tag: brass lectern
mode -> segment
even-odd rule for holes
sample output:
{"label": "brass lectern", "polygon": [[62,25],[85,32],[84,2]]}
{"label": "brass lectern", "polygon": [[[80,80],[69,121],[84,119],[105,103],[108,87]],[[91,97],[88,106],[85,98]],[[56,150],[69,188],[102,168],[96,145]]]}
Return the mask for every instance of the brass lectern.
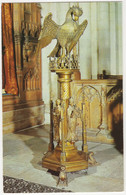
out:
{"label": "brass lectern", "polygon": [[[72,81],[71,76],[74,70],[69,68],[69,69],[63,68],[65,69],[55,69],[56,73],[57,75],[58,73],[58,81],[60,84],[60,99],[57,99],[56,104],[56,106],[52,109],[51,110],[51,125],[50,138],[49,149],[47,153],[45,155],[42,160],[42,166],[46,168],[51,170],[60,172],[60,174],[59,179],[64,181],[66,178],[66,173],[68,172],[72,172],[87,169],[88,167],[88,154],[86,133],[86,129],[84,128],[82,133],[83,135],[82,147],[82,151],[79,151],[75,145],[76,140],[77,142],[76,135],[76,131],[75,133],[77,122],[77,117],[83,117],[81,111],[77,110],[74,104],[70,94],[70,82]],[[57,146],[54,148],[53,140],[57,140]],[[64,68],[66,66],[65,62],[64,64]]]}
{"label": "brass lectern", "polygon": [[[72,75],[74,71],[78,70],[78,56],[75,47],[79,39],[83,33],[87,25],[87,20],[84,20],[79,26],[78,21],[79,17],[81,16],[83,12],[81,8],[72,6],[68,11],[66,15],[66,19],[63,25],[57,25],[52,19],[52,13],[49,13],[45,18],[42,30],[41,31],[37,48],[36,53],[41,48],[45,47],[50,43],[52,39],[57,39],[57,43],[55,47],[48,57],[49,57],[49,66],[51,71],[55,71],[58,76],[58,81],[60,84],[60,98],[56,102],[56,106],[53,108],[51,103],[51,121],[50,140],[48,152],[44,156],[42,160],[42,166],[48,169],[55,171],[60,172],[59,177],[59,182],[67,181],[66,173],[75,171],[84,170],[88,168],[88,154],[87,156],[88,151],[86,137],[86,130],[87,129],[83,128],[82,137],[82,149],[80,152],[75,145],[75,143],[77,140],[76,129],[77,121],[77,117],[84,118],[82,111],[77,109],[76,105],[75,105],[71,96],[70,82],[72,81]],[[53,140],[57,141],[56,147],[54,147]]]}

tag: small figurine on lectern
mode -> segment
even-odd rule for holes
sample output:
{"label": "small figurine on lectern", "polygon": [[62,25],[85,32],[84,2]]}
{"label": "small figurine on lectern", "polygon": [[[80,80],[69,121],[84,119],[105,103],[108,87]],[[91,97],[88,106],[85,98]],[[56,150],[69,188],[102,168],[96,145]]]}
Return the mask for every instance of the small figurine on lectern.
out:
{"label": "small figurine on lectern", "polygon": [[60,103],[61,103],[60,99],[57,99],[56,102],[56,106],[53,111],[53,119],[54,133],[54,138],[58,143],[61,139],[61,107]]}
{"label": "small figurine on lectern", "polygon": [[69,101],[69,106],[67,110],[67,117],[68,127],[68,131],[67,140],[74,142],[77,140],[76,130],[77,122],[77,118],[81,116],[78,115],[80,115],[79,110],[75,109],[75,107],[74,102],[72,98],[70,98]]}

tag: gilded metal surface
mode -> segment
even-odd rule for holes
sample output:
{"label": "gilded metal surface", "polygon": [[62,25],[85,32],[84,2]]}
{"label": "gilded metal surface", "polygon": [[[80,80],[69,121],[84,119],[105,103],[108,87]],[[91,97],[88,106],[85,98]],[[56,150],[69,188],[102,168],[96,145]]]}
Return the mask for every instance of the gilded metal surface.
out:
{"label": "gilded metal surface", "polygon": [[56,72],[59,76],[58,80],[60,84],[60,93],[61,91],[60,96],[62,100],[69,99],[70,97],[71,92],[70,91],[70,82],[72,81],[71,78],[72,71],[70,70],[65,70],[67,71],[63,70],[57,70]]}
{"label": "gilded metal surface", "polygon": [[68,57],[65,57],[65,59],[53,57],[50,57],[49,62],[49,67],[51,71],[54,71],[58,69],[64,70],[65,69],[70,70],[68,69],[76,70],[74,69],[79,69],[78,57],[77,54],[75,58],[73,55]]}
{"label": "gilded metal surface", "polygon": [[[60,26],[55,23],[52,19],[52,15],[51,13],[45,18],[43,27],[39,38],[39,42],[37,50],[46,46],[50,43],[52,39],[57,39],[57,43],[55,47],[49,56],[50,58],[50,70],[55,71],[58,76],[58,81],[60,84],[60,101],[59,98],[56,102],[56,106],[53,111],[53,118],[54,138],[57,142],[57,146],[55,147],[53,151],[49,151],[44,157],[42,161],[43,167],[56,171],[60,172],[59,180],[66,180],[66,172],[78,171],[83,169],[87,169],[88,167],[87,150],[78,151],[75,145],[76,139],[76,135],[77,117],[82,117],[82,113],[77,109],[71,97],[71,92],[70,85],[73,69],[78,69],[78,61],[75,49],[73,53],[70,57],[70,53],[83,33],[87,25],[87,20],[84,20],[80,26],[77,22],[78,18],[83,14],[82,10],[78,7],[72,7],[67,11],[66,19],[64,24]],[[58,51],[62,48],[62,54]],[[86,133],[83,134],[86,136]],[[86,138],[83,141],[85,142]]]}
{"label": "gilded metal surface", "polygon": [[[70,87],[71,77],[72,71],[68,70],[59,70],[55,72],[58,74],[58,80],[60,83],[61,88],[60,89],[60,93],[62,93],[61,97],[63,97],[59,100],[58,100],[57,104],[54,110],[56,112],[52,113],[55,115],[54,124],[54,137],[56,137],[57,143],[57,145],[52,152],[49,151],[44,157],[42,161],[42,166],[49,169],[56,171],[59,171],[61,174],[61,167],[65,167],[65,172],[80,171],[78,170],[87,169],[88,167],[88,162],[87,155],[85,151],[78,151],[78,150],[75,145],[76,139],[76,131],[75,133],[76,125],[77,120],[76,122],[77,117],[81,117],[81,113],[76,108],[70,94]],[[66,86],[66,88],[63,87]]]}
{"label": "gilded metal surface", "polygon": [[[51,57],[60,56],[60,52],[59,51],[62,47],[62,58],[64,58],[69,55],[69,54],[74,47],[78,41],[80,37],[83,33],[87,25],[87,20],[84,20],[79,26],[78,21],[79,17],[83,14],[83,10],[78,7],[74,7],[73,5],[68,11],[66,15],[66,19],[64,23],[61,25],[57,25],[52,19],[52,13],[49,13],[45,18],[44,22],[43,27],[40,34],[38,47],[36,52],[38,52],[39,49],[42,48],[46,47],[52,40],[53,39],[57,39],[57,43],[55,47],[49,56]],[[65,52],[66,49],[66,54]]]}
{"label": "gilded metal surface", "polygon": [[62,166],[60,171],[59,178],[57,184],[58,187],[59,185],[62,186],[68,186],[68,182],[67,178],[66,169],[64,166]]}
{"label": "gilded metal surface", "polygon": [[100,165],[99,164],[96,160],[95,161],[94,154],[93,152],[89,152],[88,155],[88,162],[90,166]]}
{"label": "gilded metal surface", "polygon": [[82,109],[82,120],[81,118],[82,122],[82,138],[83,142],[82,149],[84,152],[88,153],[87,137],[86,124],[86,115],[85,102],[83,103],[81,103]]}
{"label": "gilded metal surface", "polygon": [[77,141],[76,129],[77,123],[77,117],[81,117],[79,115],[81,114],[75,107],[72,97],[71,99],[70,97],[69,101],[69,105],[67,111],[67,115],[68,129],[67,140],[70,141],[74,142]]}
{"label": "gilded metal surface", "polygon": [[66,157],[65,161],[61,161],[62,155],[62,147],[57,145],[53,152],[50,152],[45,155],[42,162],[42,166],[48,169],[50,169],[56,171],[60,171],[62,166],[64,166],[66,168],[66,172],[70,172],[77,171],[88,168],[88,164],[87,157],[85,153],[81,151],[78,151],[74,144],[70,144],[66,146],[64,152],[66,156]]}
{"label": "gilded metal surface", "polygon": [[54,131],[54,138],[58,143],[61,139],[61,111],[62,107],[61,109],[61,103],[60,99],[57,99],[56,102],[56,106],[54,108],[53,113],[53,117]]}
{"label": "gilded metal surface", "polygon": [[69,83],[61,83],[61,99],[68,99],[70,96],[70,89],[69,91],[70,86]]}

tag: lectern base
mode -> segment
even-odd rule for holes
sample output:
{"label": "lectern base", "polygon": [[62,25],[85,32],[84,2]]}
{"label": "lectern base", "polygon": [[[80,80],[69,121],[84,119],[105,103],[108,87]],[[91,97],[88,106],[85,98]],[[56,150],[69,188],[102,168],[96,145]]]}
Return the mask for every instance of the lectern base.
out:
{"label": "lectern base", "polygon": [[51,152],[47,152],[47,154],[43,157],[42,162],[42,166],[48,169],[50,169],[54,171],[60,172],[62,167],[66,168],[65,169],[65,172],[72,172],[87,169],[88,167],[88,161],[86,153],[81,151],[78,151],[74,145],[72,145],[65,147],[65,151],[64,154],[60,151],[62,151],[60,146],[58,144],[55,149]]}

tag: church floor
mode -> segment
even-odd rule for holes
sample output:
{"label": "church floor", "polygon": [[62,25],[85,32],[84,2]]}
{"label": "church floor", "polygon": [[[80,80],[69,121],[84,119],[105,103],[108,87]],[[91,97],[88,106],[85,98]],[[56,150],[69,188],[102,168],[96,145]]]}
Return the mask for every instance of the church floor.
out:
{"label": "church floor", "polygon": [[[58,176],[52,174],[46,169],[41,166],[41,164],[43,153],[47,151],[49,139],[49,125],[44,125],[46,126],[41,126],[33,128],[28,129],[14,134],[7,134],[3,135],[3,175],[21,179],[32,182],[52,187],[56,187],[57,179],[58,181]],[[123,183],[123,155],[117,151],[113,145],[104,144],[98,143],[88,142],[88,150],[93,151],[95,155],[94,155],[96,160],[99,164],[98,166],[88,167],[88,173],[85,175],[83,171],[71,173],[68,173],[68,187],[63,188],[66,190],[69,190],[73,192],[120,192],[124,190]],[[61,188],[60,186],[56,188]]]}

